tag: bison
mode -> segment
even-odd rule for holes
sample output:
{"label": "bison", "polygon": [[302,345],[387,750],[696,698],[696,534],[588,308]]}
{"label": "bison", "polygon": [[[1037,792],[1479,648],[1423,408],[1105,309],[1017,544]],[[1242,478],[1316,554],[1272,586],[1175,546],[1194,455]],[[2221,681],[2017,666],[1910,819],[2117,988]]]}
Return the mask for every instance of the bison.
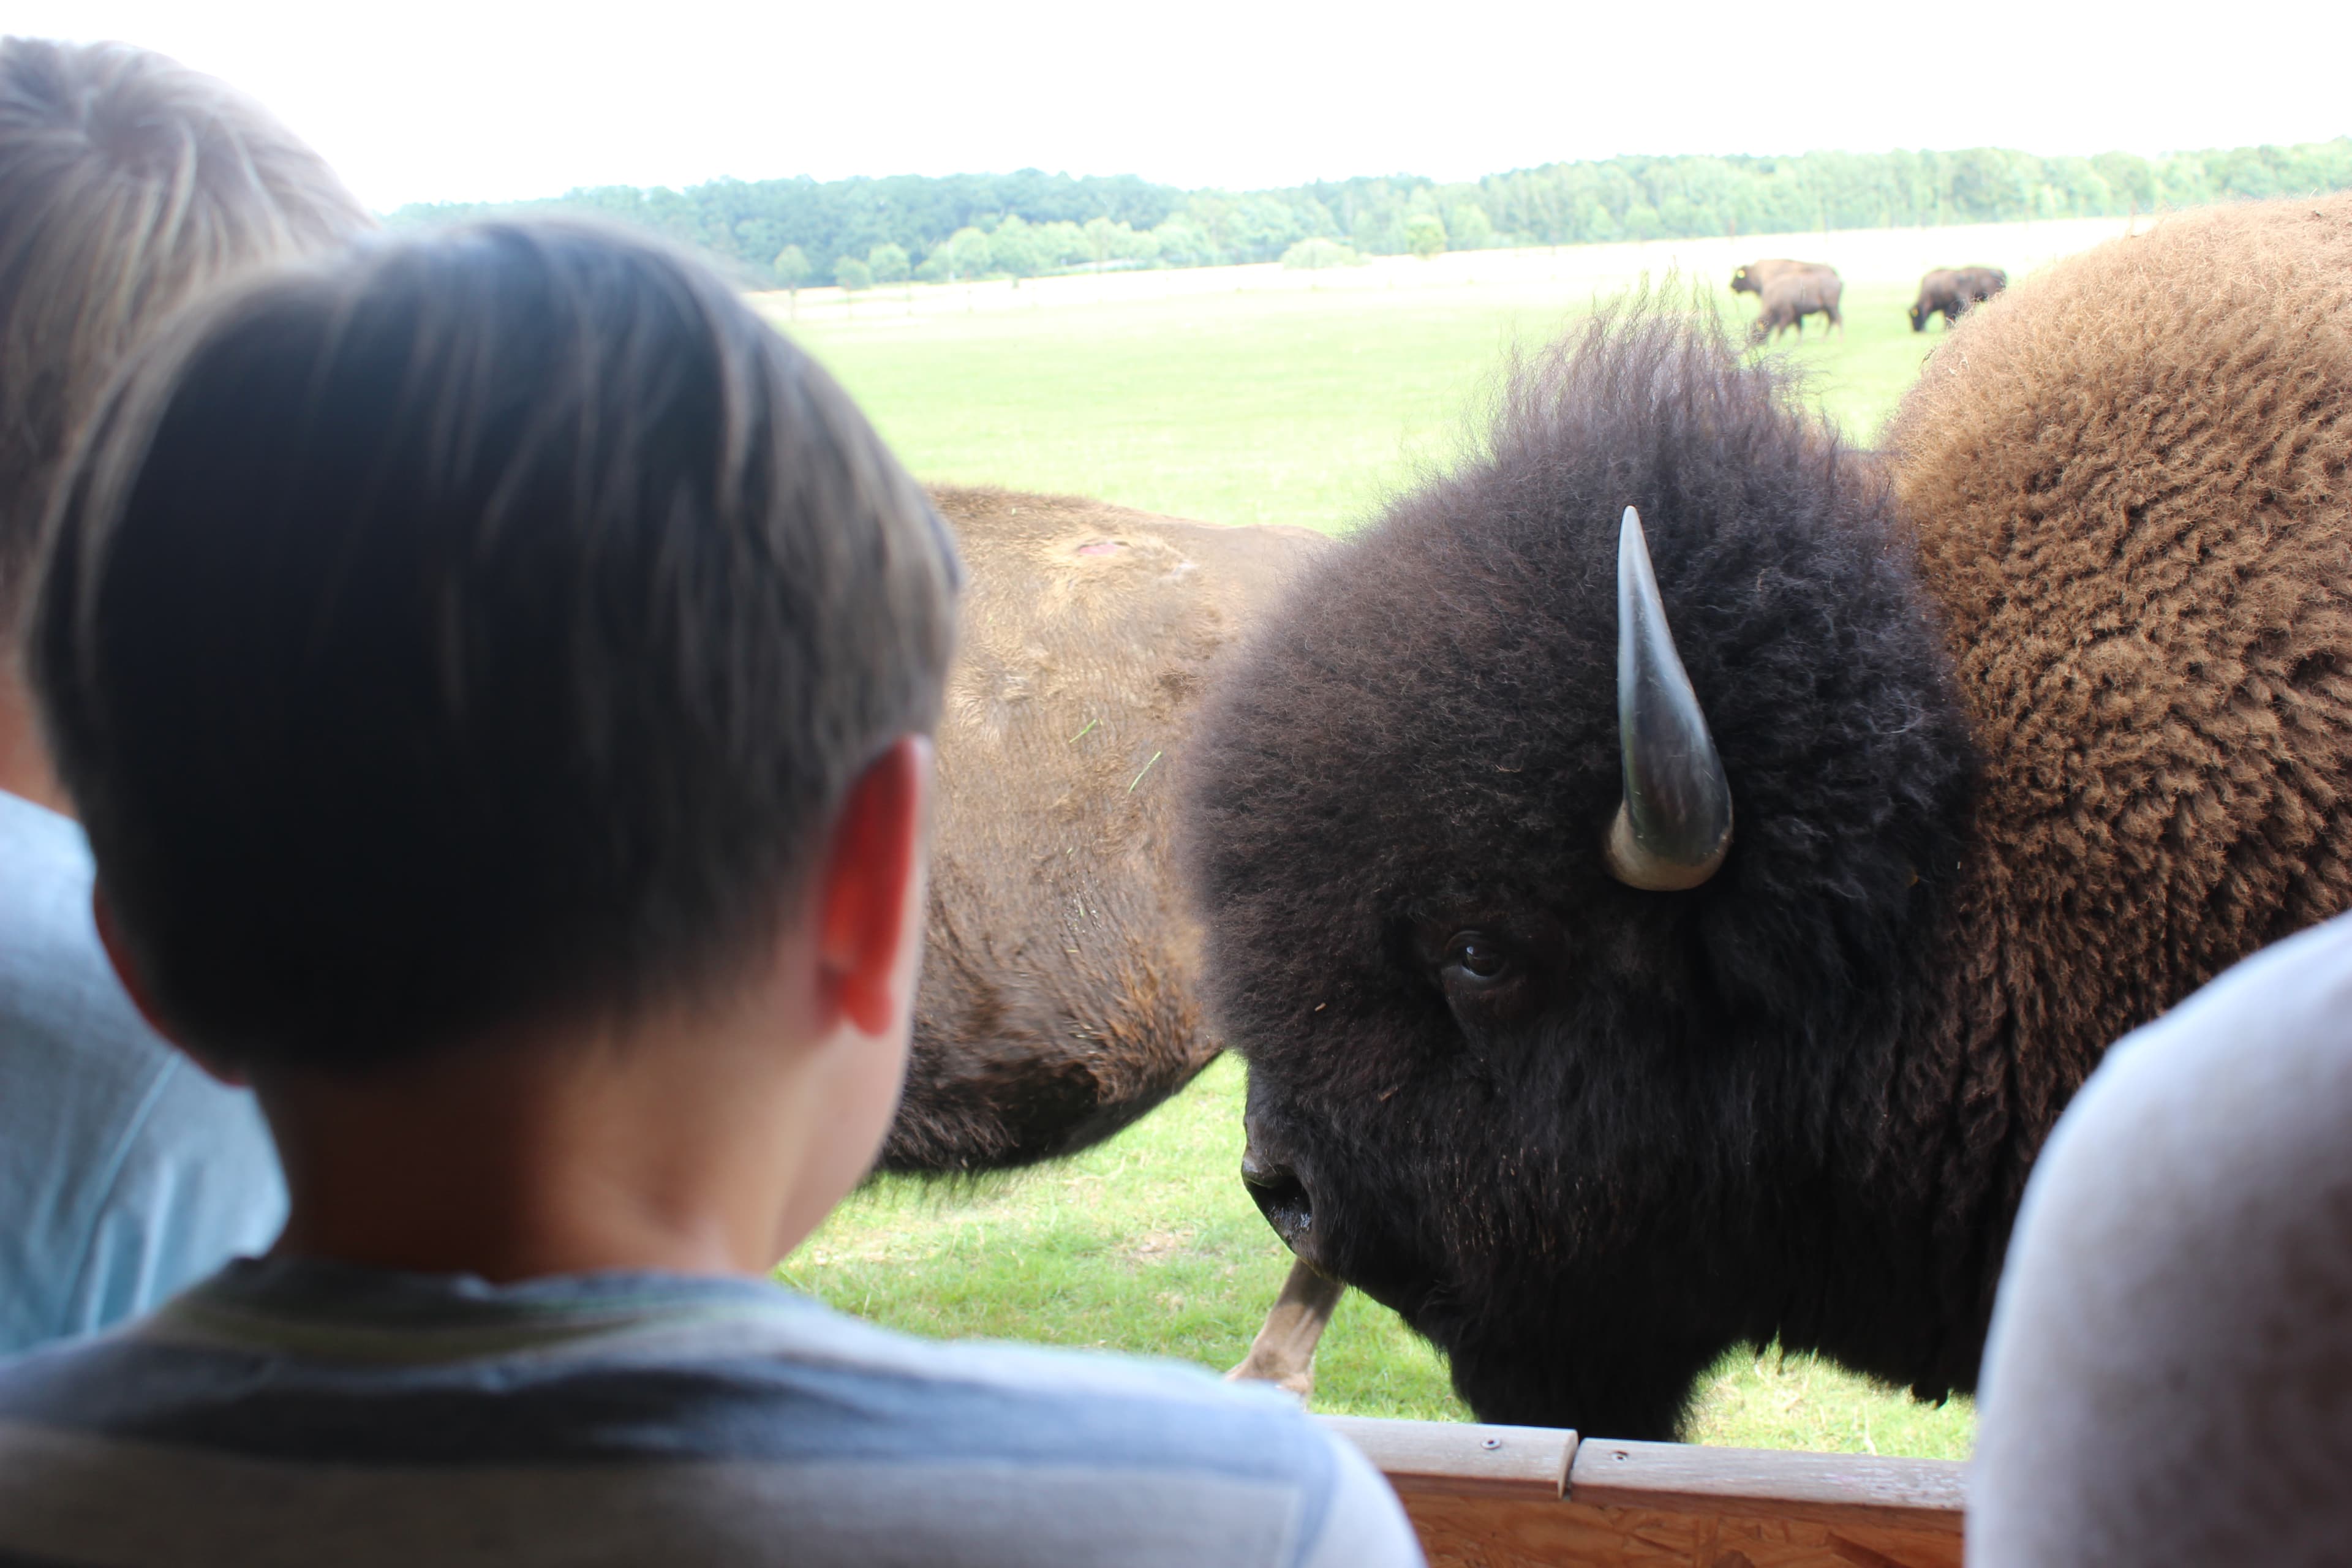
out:
{"label": "bison", "polygon": [[1482,451],[1312,567],[1212,698],[1186,771],[1186,870],[1206,921],[1211,1012],[1250,1068],[1244,1179],[1300,1260],[1385,1302],[1450,1357],[1454,1384],[1481,1418],[1663,1438],[1676,1429],[1695,1375],[1730,1346],[1780,1340],[1933,1397],[1972,1387],[2012,1215],[2043,1135],[2109,1044],[2250,951],[2352,903],[2352,195],[2183,216],[2062,263],[1962,321],[1900,407],[1884,461],[1851,450],[1805,414],[1775,363],[1742,362],[1707,322],[1653,302],[1608,312],[1517,375]]}
{"label": "bison", "polygon": [[906,1090],[882,1158],[883,1169],[950,1174],[1008,1168],[1076,1152],[1126,1126],[1186,1084],[1219,1050],[1196,1002],[1197,931],[1181,906],[1171,853],[1172,757],[1181,754],[1203,692],[1229,650],[1328,537],[1297,527],[1222,528],[1078,500],[982,489],[939,489],[933,497],[954,528],[970,573],[938,742],[938,791],[927,942]]}
{"label": "bison", "polygon": [[1782,277],[1809,275],[1823,277],[1832,280],[1838,279],[1835,268],[1824,263],[1801,261],[1785,258],[1768,258],[1748,263],[1735,269],[1729,286],[1732,291],[1761,293],[1776,279]]}
{"label": "bison", "polygon": [[2006,289],[2007,274],[1998,268],[1979,267],[1933,269],[1923,276],[1917,299],[1907,313],[1914,331],[1924,331],[1929,316],[1941,313],[1948,328],[1972,304],[1983,302]]}
{"label": "bison", "polygon": [[1842,317],[1839,310],[1843,284],[1835,269],[1824,263],[1773,258],[1751,262],[1735,269],[1730,285],[1732,291],[1759,293],[1762,309],[1751,330],[1752,341],[1759,342],[1793,325],[1801,340],[1804,316],[1819,312],[1842,331]]}
{"label": "bison", "polygon": [[1760,344],[1776,333],[1793,326],[1801,340],[1805,315],[1816,313],[1824,314],[1828,325],[1843,330],[1839,307],[1843,284],[1834,274],[1799,273],[1779,276],[1765,285],[1761,295],[1762,308],[1751,329],[1751,341]]}

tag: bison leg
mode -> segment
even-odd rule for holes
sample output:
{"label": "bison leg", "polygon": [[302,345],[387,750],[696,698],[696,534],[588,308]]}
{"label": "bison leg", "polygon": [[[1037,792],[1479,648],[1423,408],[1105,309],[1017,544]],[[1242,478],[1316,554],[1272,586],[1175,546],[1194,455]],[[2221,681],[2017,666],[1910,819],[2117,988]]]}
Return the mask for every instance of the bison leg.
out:
{"label": "bison leg", "polygon": [[1270,1382],[1307,1402],[1312,1393],[1314,1359],[1318,1342],[1345,1288],[1339,1281],[1322,1275],[1302,1260],[1295,1260],[1280,1294],[1243,1362],[1226,1374],[1228,1380]]}

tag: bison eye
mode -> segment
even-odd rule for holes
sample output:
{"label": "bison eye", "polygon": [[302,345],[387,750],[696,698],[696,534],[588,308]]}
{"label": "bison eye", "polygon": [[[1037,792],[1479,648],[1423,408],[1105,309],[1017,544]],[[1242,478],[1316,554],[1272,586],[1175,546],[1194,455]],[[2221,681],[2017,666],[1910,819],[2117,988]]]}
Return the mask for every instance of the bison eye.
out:
{"label": "bison eye", "polygon": [[1502,978],[1509,969],[1509,959],[1502,946],[1481,932],[1468,931],[1457,933],[1450,942],[1442,967],[1447,979],[1458,979],[1473,985],[1488,985]]}

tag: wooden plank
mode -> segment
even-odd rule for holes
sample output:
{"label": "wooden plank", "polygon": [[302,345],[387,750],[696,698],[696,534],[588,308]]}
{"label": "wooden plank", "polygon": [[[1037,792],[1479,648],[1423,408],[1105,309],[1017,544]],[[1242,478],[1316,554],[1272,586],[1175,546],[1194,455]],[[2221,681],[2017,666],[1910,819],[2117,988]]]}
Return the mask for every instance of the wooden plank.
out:
{"label": "wooden plank", "polygon": [[1962,1568],[1963,1466],[1951,1462],[1585,1439],[1562,1429],[1326,1417],[1325,1426],[1356,1444],[1391,1481],[1414,1523],[1433,1568]]}
{"label": "wooden plank", "polygon": [[1801,1520],[1750,1519],[1552,1502],[1448,1496],[1433,1490],[1401,1494],[1432,1568],[1963,1568],[1961,1538],[1958,1534],[1829,1526]]}
{"label": "wooden plank", "polygon": [[1465,1498],[1558,1501],[1564,1494],[1579,1436],[1573,1431],[1549,1428],[1335,1416],[1322,1416],[1322,1424],[1362,1450],[1402,1497],[1418,1492]]}
{"label": "wooden plank", "polygon": [[1823,1524],[1959,1536],[1965,1507],[1964,1467],[1960,1462],[1592,1439],[1579,1445],[1572,1458],[1567,1497],[1575,1503],[1693,1514],[1810,1521]]}

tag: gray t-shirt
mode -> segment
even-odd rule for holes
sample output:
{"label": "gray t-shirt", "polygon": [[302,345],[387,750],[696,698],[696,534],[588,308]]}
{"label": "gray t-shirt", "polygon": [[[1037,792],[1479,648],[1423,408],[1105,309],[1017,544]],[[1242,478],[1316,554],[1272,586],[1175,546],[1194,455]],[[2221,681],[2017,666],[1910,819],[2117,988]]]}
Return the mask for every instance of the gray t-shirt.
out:
{"label": "gray t-shirt", "polygon": [[122,992],[97,940],[89,907],[94,868],[82,832],[70,819],[0,791],[0,1353],[97,1330],[146,1310],[237,1254],[265,1248],[283,1221],[287,1201],[275,1152],[250,1095],[217,1085],[150,1031]]}
{"label": "gray t-shirt", "polygon": [[131,1329],[0,1365],[0,1563],[72,1563],[105,1568],[507,1568],[774,1563],[863,1568],[1060,1564],[1390,1568],[1423,1561],[1395,1496],[1362,1457],[1272,1391],[1230,1388],[1197,1368],[1083,1353],[918,1341],[861,1324],[764,1282],[616,1272],[495,1287],[469,1278],[405,1275],[285,1258],[239,1263]]}
{"label": "gray t-shirt", "polygon": [[2352,915],[2266,949],[2116,1046],[2058,1124],[2030,1183],[2008,1258],[1984,1364],[1968,1531],[1968,1561],[2003,1568],[2342,1563],[2352,1552]]}

